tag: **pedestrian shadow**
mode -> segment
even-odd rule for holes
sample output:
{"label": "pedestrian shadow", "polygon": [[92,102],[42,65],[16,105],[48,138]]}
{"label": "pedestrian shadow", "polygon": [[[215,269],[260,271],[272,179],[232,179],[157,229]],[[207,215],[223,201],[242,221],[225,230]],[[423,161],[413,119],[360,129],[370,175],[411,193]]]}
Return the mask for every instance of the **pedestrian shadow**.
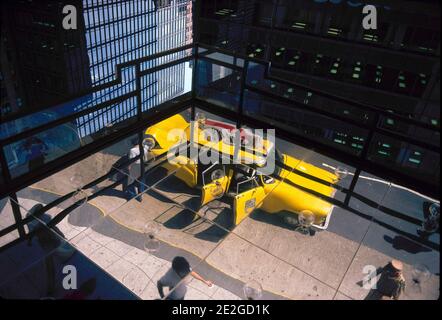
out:
{"label": "pedestrian shadow", "polygon": [[70,212],[67,218],[68,223],[74,226],[82,227],[86,227],[88,228],[98,223],[103,216],[97,208],[93,206],[88,203],[84,203],[83,205]]}
{"label": "pedestrian shadow", "polygon": [[428,252],[432,251],[432,250],[421,245],[402,236],[396,236],[393,238],[389,236],[385,235],[383,236],[384,240],[392,245],[393,248],[397,250],[403,250],[411,254],[416,254],[422,252]]}

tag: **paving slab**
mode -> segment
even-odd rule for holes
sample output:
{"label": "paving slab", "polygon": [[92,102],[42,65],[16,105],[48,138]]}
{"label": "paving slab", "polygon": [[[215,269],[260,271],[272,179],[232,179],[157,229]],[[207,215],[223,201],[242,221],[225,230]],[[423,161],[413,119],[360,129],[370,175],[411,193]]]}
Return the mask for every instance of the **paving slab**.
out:
{"label": "paving slab", "polygon": [[192,287],[188,287],[187,290],[185,298],[185,300],[209,300],[210,298],[211,297],[207,295],[201,291]]}
{"label": "paving slab", "polygon": [[128,274],[123,277],[122,283],[130,290],[135,294],[139,296],[141,295],[146,288],[149,283],[151,283],[151,279],[141,270],[138,268],[133,268]]}
{"label": "paving slab", "polygon": [[148,255],[148,253],[144,251],[137,248],[134,248],[128,252],[124,257],[124,259],[135,265],[140,266],[147,257]]}
{"label": "paving slab", "polygon": [[351,298],[345,295],[340,292],[337,292],[334,298],[334,300],[352,300]]}
{"label": "paving slab", "polygon": [[156,257],[149,254],[148,253],[147,257],[140,263],[136,265],[151,279],[154,279],[159,270],[162,270],[162,267],[165,266],[170,267],[170,262]]}
{"label": "paving slab", "polygon": [[93,199],[89,201],[89,203],[94,205],[101,210],[103,214],[108,214],[113,212],[128,202],[128,200],[121,195],[122,196],[115,196],[115,194],[111,194],[107,195],[102,195]]}
{"label": "paving slab", "polygon": [[77,249],[85,255],[89,257],[97,250],[103,246],[92,239],[88,236],[85,236],[80,238],[76,239],[76,237],[72,243]]}
{"label": "paving slab", "polygon": [[209,256],[206,260],[210,265],[233,277],[238,279],[245,283],[251,280],[254,280],[261,284],[264,290],[293,299],[332,299],[335,293],[334,289],[320,281],[306,274],[302,271],[277,258],[233,234],[230,234]]}
{"label": "paving slab", "polygon": [[211,297],[211,300],[241,300],[241,298],[231,292],[220,287],[218,287]]}
{"label": "paving slab", "polygon": [[278,216],[273,216],[261,211],[253,216],[246,219],[234,229],[235,233],[266,251],[320,280],[332,287],[336,290],[358,247],[358,243],[350,240],[335,233],[326,231],[316,232],[315,236],[305,235],[294,231],[292,227],[284,224]]}
{"label": "paving slab", "polygon": [[215,284],[214,284],[210,287],[209,287],[204,283],[194,278],[191,278],[191,280],[188,285],[188,286],[193,288],[201,292],[202,292],[209,297],[211,297],[220,287]]}
{"label": "paving slab", "polygon": [[125,255],[131,250],[133,249],[133,247],[121,241],[114,239],[106,244],[105,247],[109,249],[117,255],[121,257]]}
{"label": "paving slab", "polygon": [[106,270],[106,268],[110,267],[110,266],[121,258],[110,250],[105,247],[101,247],[96,250],[89,256],[91,260],[97,264],[97,265]]}
{"label": "paving slab", "polygon": [[122,282],[123,278],[133,269],[136,267],[131,263],[130,262],[125,260],[126,259],[119,259],[108,267],[106,270],[109,274],[119,281]]}
{"label": "paving slab", "polygon": [[99,232],[96,231],[92,228],[86,230],[84,235],[86,236],[86,235],[91,239],[103,246],[105,246],[109,243],[115,240],[114,239],[114,238],[104,235]]}
{"label": "paving slab", "polygon": [[159,300],[162,298],[160,298],[156,284],[157,283],[149,282],[145,289],[143,291],[140,295],[140,298],[144,300]]}

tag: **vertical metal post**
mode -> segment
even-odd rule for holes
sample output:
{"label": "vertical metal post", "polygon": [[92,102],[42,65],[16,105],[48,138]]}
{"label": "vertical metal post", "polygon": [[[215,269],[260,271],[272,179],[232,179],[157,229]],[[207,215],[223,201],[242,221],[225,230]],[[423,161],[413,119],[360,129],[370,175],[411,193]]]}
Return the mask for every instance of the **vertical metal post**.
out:
{"label": "vertical metal post", "polygon": [[[15,193],[9,196],[13,201],[9,200],[13,213],[15,221],[17,225],[17,229],[20,237],[24,237],[25,235],[24,226],[23,228],[21,213],[20,208],[18,204],[18,200],[16,195]],[[11,181],[11,176],[4,152],[3,145],[0,144],[0,164],[2,168],[2,172],[5,184],[5,185],[9,185]]]}
{"label": "vertical metal post", "polygon": [[[191,91],[192,99],[196,99],[196,86],[197,80],[198,58],[198,47],[199,39],[198,16],[200,13],[200,0],[192,0],[192,40],[194,45],[192,49],[194,57],[193,61],[192,78],[192,86]],[[191,121],[195,121],[195,106],[193,103],[191,106]]]}
{"label": "vertical metal post", "polygon": [[9,201],[11,206],[15,221],[16,221],[17,227],[18,232],[20,237],[24,237],[25,236],[24,225],[23,227],[21,212],[20,207],[18,204],[18,199],[15,193],[14,193],[10,195],[10,198],[13,199]]}
{"label": "vertical metal post", "polygon": [[0,166],[1,166],[4,179],[5,185],[8,185],[11,181],[11,177],[4,153],[3,145],[1,143],[0,146]]}
{"label": "vertical metal post", "polygon": [[241,120],[241,119],[243,115],[244,92],[246,84],[247,74],[249,62],[248,60],[245,60],[243,69],[242,73],[242,77],[240,87],[240,95],[239,100],[237,114],[238,112],[237,122],[236,124],[238,128],[242,125]]}
{"label": "vertical metal post", "polygon": [[[137,102],[137,120],[140,121],[142,120],[142,111],[141,80],[141,76],[140,63],[137,63],[135,67],[135,74],[136,90],[137,94],[136,98]],[[144,182],[144,175],[145,171],[144,158],[144,153],[143,140],[144,136],[142,131],[138,133],[138,141],[140,156],[140,178],[142,182],[143,184]]]}
{"label": "vertical metal post", "polygon": [[344,202],[345,205],[348,206],[352,195],[354,193],[354,189],[359,178],[360,172],[361,174],[361,169],[358,167],[355,172],[349,187],[348,189],[348,193],[346,195]]}

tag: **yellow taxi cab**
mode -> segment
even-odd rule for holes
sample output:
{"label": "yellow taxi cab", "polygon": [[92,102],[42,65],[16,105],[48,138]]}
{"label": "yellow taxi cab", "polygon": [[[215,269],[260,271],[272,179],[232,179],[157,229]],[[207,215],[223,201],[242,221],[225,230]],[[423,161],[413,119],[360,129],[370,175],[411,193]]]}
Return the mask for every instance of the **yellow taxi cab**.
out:
{"label": "yellow taxi cab", "polygon": [[[177,114],[146,129],[144,143],[148,148],[147,161],[163,156],[173,154],[173,160],[164,162],[160,165],[169,172],[176,171],[175,176],[192,188],[201,188],[201,206],[219,198],[226,197],[231,200],[234,225],[238,224],[254,210],[258,208],[270,214],[279,214],[288,224],[297,225],[302,221],[310,221],[310,225],[318,229],[327,229],[333,209],[332,204],[302,189],[307,188],[327,197],[333,197],[336,191],[333,187],[310,179],[293,171],[292,167],[306,174],[330,183],[338,183],[339,177],[335,174],[278,151],[272,142],[248,131],[243,129],[236,130],[235,126],[224,122],[206,118],[198,113],[196,122],[187,122],[183,116]],[[218,161],[203,164],[199,157],[177,153],[175,146],[192,143],[198,146],[198,152],[214,152],[221,156]],[[277,163],[273,172],[263,174],[263,167],[269,159],[272,153]],[[240,141],[241,149],[234,143],[235,137]],[[223,161],[235,157],[241,161]]]}

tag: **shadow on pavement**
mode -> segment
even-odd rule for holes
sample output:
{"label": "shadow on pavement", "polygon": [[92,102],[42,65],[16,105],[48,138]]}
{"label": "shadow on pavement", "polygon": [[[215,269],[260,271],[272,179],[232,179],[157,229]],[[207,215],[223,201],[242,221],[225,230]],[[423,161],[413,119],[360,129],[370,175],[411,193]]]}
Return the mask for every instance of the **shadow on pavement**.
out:
{"label": "shadow on pavement", "polygon": [[180,230],[185,228],[189,226],[194,222],[195,216],[191,211],[184,209],[163,223],[162,224],[166,227],[170,229],[176,229]]}
{"label": "shadow on pavement", "polygon": [[383,236],[384,240],[392,245],[393,248],[397,250],[403,250],[407,252],[412,254],[416,254],[422,252],[429,252],[432,250],[416,243],[404,237],[400,236],[396,236],[393,238],[389,236],[385,235]]}
{"label": "shadow on pavement", "polygon": [[250,218],[254,219],[254,220],[266,223],[271,224],[278,227],[284,228],[289,230],[293,230],[293,226],[288,224],[284,222],[280,215],[267,213],[264,211],[257,209],[250,215]]}

